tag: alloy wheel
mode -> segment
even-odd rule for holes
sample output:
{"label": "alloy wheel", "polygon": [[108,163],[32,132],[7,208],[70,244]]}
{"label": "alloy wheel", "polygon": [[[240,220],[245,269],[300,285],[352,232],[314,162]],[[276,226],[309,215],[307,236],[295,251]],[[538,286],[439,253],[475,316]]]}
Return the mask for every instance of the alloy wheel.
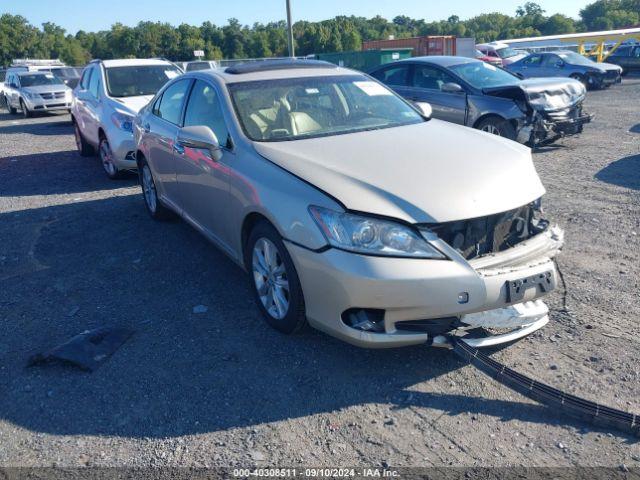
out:
{"label": "alloy wheel", "polygon": [[487,124],[483,126],[481,130],[488,133],[496,135],[501,136],[500,130],[494,125],[492,124]]}
{"label": "alloy wheel", "polygon": [[152,213],[156,213],[157,203],[157,195],[154,182],[149,167],[145,164],[142,171],[142,187],[145,201],[149,209]]}
{"label": "alloy wheel", "polygon": [[252,255],[252,267],[254,280],[260,301],[269,315],[278,320],[283,319],[287,314],[289,309],[290,297],[289,284],[285,264],[277,248],[272,241],[266,238],[262,237],[255,244]]}
{"label": "alloy wheel", "polygon": [[114,177],[117,173],[117,170],[113,162],[113,158],[108,141],[104,139],[100,142],[99,151],[100,159],[103,167],[105,171],[110,177]]}

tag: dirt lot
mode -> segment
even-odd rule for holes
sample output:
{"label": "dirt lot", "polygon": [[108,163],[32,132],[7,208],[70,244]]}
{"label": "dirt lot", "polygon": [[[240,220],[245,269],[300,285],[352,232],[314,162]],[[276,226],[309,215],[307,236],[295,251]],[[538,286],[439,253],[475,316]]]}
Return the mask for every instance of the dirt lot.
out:
{"label": "dirt lot", "polygon": [[[594,465],[640,467],[640,442],[562,417],[507,390],[444,351],[415,348],[373,352],[352,347],[314,331],[287,338],[266,327],[253,303],[244,273],[183,222],[156,224],[147,216],[134,178],[109,182],[95,159],[77,155],[68,116],[50,116],[27,120],[1,114],[0,127],[0,466],[231,466],[235,465],[390,466],[553,466]],[[640,414],[640,296],[640,77],[589,95],[588,108],[598,116],[582,135],[535,154],[536,165],[548,190],[546,212],[567,230],[566,248],[559,260],[567,284],[566,301],[570,314],[563,310],[562,288],[551,296],[552,322],[534,336],[493,354],[496,358],[549,384]],[[84,330],[108,324],[134,327],[136,335],[92,375],[64,367],[25,368],[30,353],[55,345]],[[193,306],[208,305],[206,314],[193,314]]]}

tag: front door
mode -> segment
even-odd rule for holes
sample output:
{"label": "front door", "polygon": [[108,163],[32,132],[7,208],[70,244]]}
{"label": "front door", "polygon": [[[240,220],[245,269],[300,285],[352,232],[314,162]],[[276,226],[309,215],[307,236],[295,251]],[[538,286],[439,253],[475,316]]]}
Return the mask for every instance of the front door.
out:
{"label": "front door", "polygon": [[153,105],[151,113],[142,118],[142,127],[145,131],[145,136],[148,146],[149,154],[152,160],[153,173],[159,181],[162,189],[159,193],[176,206],[182,210],[177,184],[176,167],[176,152],[180,150],[176,142],[177,135],[182,121],[184,103],[192,83],[188,78],[174,83],[166,89]]}
{"label": "front door", "polygon": [[223,116],[218,91],[210,84],[202,80],[196,80],[191,91],[185,111],[184,126],[207,126],[213,131],[223,152],[222,159],[215,161],[208,150],[185,147],[179,147],[175,154],[175,160],[179,203],[184,213],[193,220],[222,247],[231,252],[231,231],[228,218],[229,194],[229,176],[232,171],[234,154],[231,150],[230,136]]}
{"label": "front door", "polygon": [[408,98],[416,102],[426,102],[430,104],[432,108],[434,117],[443,120],[459,124],[464,125],[466,120],[467,104],[466,94],[464,90],[455,93],[443,91],[442,87],[446,84],[459,84],[456,79],[448,73],[441,69],[431,65],[424,65],[416,64],[413,69]]}

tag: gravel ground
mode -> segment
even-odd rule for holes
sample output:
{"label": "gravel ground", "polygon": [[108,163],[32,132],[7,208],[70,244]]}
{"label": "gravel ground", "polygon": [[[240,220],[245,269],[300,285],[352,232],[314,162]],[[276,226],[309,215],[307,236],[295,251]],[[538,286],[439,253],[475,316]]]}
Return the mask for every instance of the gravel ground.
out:
{"label": "gravel ground", "polygon": [[[249,465],[376,466],[566,466],[579,465],[640,467],[640,446],[634,439],[567,419],[500,386],[446,352],[422,347],[382,351],[361,350],[314,331],[287,338],[266,327],[253,303],[247,278],[237,267],[182,221],[159,225],[148,218],[134,177],[109,182],[95,159],[77,155],[68,116],[50,116],[27,120],[0,114],[0,466],[220,466]],[[588,108],[598,116],[582,135],[535,154],[535,162],[548,191],[545,202],[548,213],[567,230],[566,248],[559,260],[567,285],[564,311],[562,288],[549,297],[553,321],[540,332],[492,355],[509,365],[554,386],[640,414],[640,356],[638,282],[640,271],[640,78],[632,78],[608,90],[589,93]],[[66,367],[25,367],[29,355],[62,342],[81,331],[105,325],[125,325],[137,333],[92,375]],[[208,306],[206,313],[192,313],[198,304]]]}

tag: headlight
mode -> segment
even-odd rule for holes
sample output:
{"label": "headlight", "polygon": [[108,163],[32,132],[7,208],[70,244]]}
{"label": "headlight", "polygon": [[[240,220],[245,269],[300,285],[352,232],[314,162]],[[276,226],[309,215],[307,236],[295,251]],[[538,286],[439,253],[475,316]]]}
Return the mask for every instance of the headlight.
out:
{"label": "headlight", "polygon": [[36,100],[40,98],[40,96],[39,94],[26,91],[25,90],[24,95],[25,97],[31,100]]}
{"label": "headlight", "polygon": [[321,207],[311,206],[309,211],[330,244],[337,248],[357,253],[395,257],[427,258],[432,259],[445,259],[446,257],[432,246],[416,232],[409,227],[395,222],[364,216],[347,213],[341,213]]}
{"label": "headlight", "polygon": [[112,121],[116,127],[124,131],[132,133],[133,131],[132,124],[133,126],[133,121],[134,117],[120,112],[116,112],[111,117]]}

